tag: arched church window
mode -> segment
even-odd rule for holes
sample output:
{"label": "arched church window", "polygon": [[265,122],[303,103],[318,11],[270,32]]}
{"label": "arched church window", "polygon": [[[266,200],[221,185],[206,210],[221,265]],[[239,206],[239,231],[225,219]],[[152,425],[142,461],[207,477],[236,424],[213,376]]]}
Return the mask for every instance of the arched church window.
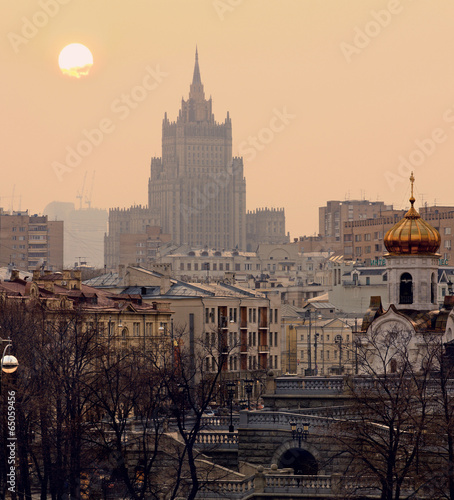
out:
{"label": "arched church window", "polygon": [[431,303],[434,304],[436,303],[436,295],[437,297],[436,289],[437,285],[435,275],[435,273],[432,273],[431,280]]}
{"label": "arched church window", "polygon": [[413,283],[411,274],[407,273],[402,273],[400,280],[400,285],[399,304],[413,304]]}

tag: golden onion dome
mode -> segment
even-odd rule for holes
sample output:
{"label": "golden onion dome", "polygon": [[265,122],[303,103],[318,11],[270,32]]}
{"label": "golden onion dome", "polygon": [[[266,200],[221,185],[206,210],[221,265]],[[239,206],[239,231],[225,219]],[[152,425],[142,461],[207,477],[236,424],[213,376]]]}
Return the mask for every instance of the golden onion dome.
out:
{"label": "golden onion dome", "polygon": [[435,254],[440,247],[441,239],[439,232],[432,226],[422,219],[420,215],[413,205],[415,201],[413,194],[413,189],[414,177],[412,172],[410,177],[411,185],[411,195],[410,199],[411,207],[402,220],[395,224],[385,235],[384,242],[386,248],[390,254],[396,255]]}

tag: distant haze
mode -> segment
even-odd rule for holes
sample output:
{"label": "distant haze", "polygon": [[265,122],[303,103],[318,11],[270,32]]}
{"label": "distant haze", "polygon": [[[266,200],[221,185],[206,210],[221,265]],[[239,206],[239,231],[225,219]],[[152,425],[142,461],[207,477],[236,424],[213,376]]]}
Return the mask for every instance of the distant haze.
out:
{"label": "distant haze", "polygon": [[[2,37],[0,47],[2,64],[1,123],[2,129],[0,206],[40,213],[48,203],[55,200],[101,208],[146,204],[150,156],[161,156],[161,125],[165,111],[175,121],[182,97],[188,97],[197,43],[201,74],[206,96],[212,95],[215,120],[223,121],[228,110],[232,119],[234,155],[243,155],[247,185],[247,210],[268,206],[285,207],[291,237],[318,232],[318,207],[333,199],[380,199],[399,208],[408,207],[410,169],[415,170],[417,203],[453,205],[451,174],[454,156],[454,57],[453,2],[334,0],[132,0],[124,3],[113,0],[30,0],[8,1],[3,6],[0,22]],[[77,80],[62,76],[57,61],[60,50],[71,41],[85,44],[93,54],[94,64],[88,77]]]}

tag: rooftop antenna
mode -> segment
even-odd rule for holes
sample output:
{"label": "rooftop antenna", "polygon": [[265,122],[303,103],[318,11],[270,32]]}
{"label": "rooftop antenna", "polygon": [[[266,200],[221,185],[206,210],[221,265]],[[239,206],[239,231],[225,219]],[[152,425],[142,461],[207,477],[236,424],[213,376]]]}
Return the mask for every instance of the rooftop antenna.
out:
{"label": "rooftop antenna", "polygon": [[15,185],[13,185],[13,189],[12,192],[10,210],[11,214],[13,213],[14,203],[15,187]]}

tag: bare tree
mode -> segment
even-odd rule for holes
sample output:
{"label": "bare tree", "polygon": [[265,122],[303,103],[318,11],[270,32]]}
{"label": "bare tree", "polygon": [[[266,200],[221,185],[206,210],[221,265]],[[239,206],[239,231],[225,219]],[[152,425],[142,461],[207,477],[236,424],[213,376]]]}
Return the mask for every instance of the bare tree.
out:
{"label": "bare tree", "polygon": [[[207,465],[206,461],[200,461],[200,453],[197,449],[197,442],[201,432],[204,428],[203,415],[209,405],[220,393],[223,389],[221,385],[222,374],[226,372],[228,357],[232,351],[233,346],[229,347],[221,331],[217,337],[217,341],[215,345],[197,342],[195,347],[188,345],[188,336],[183,332],[175,336],[173,344],[170,350],[154,351],[151,359],[162,380],[169,406],[170,414],[181,440],[182,446],[174,449],[174,477],[168,497],[175,498],[185,493],[187,499],[194,499],[201,486],[212,479],[211,475],[215,466]],[[182,480],[188,475],[189,481]]]}
{"label": "bare tree", "polygon": [[372,330],[367,336],[363,336],[361,344],[356,346],[359,366],[361,375],[350,380],[349,387],[352,399],[351,418],[338,422],[334,427],[334,438],[339,446],[345,461],[345,477],[351,477],[356,493],[379,488],[382,500],[397,500],[412,495],[416,498],[420,489],[427,486],[434,478],[426,473],[428,454],[424,452],[426,429],[433,421],[431,385],[431,375],[436,359],[435,339],[427,336],[416,344],[411,332],[395,327],[386,331]]}

